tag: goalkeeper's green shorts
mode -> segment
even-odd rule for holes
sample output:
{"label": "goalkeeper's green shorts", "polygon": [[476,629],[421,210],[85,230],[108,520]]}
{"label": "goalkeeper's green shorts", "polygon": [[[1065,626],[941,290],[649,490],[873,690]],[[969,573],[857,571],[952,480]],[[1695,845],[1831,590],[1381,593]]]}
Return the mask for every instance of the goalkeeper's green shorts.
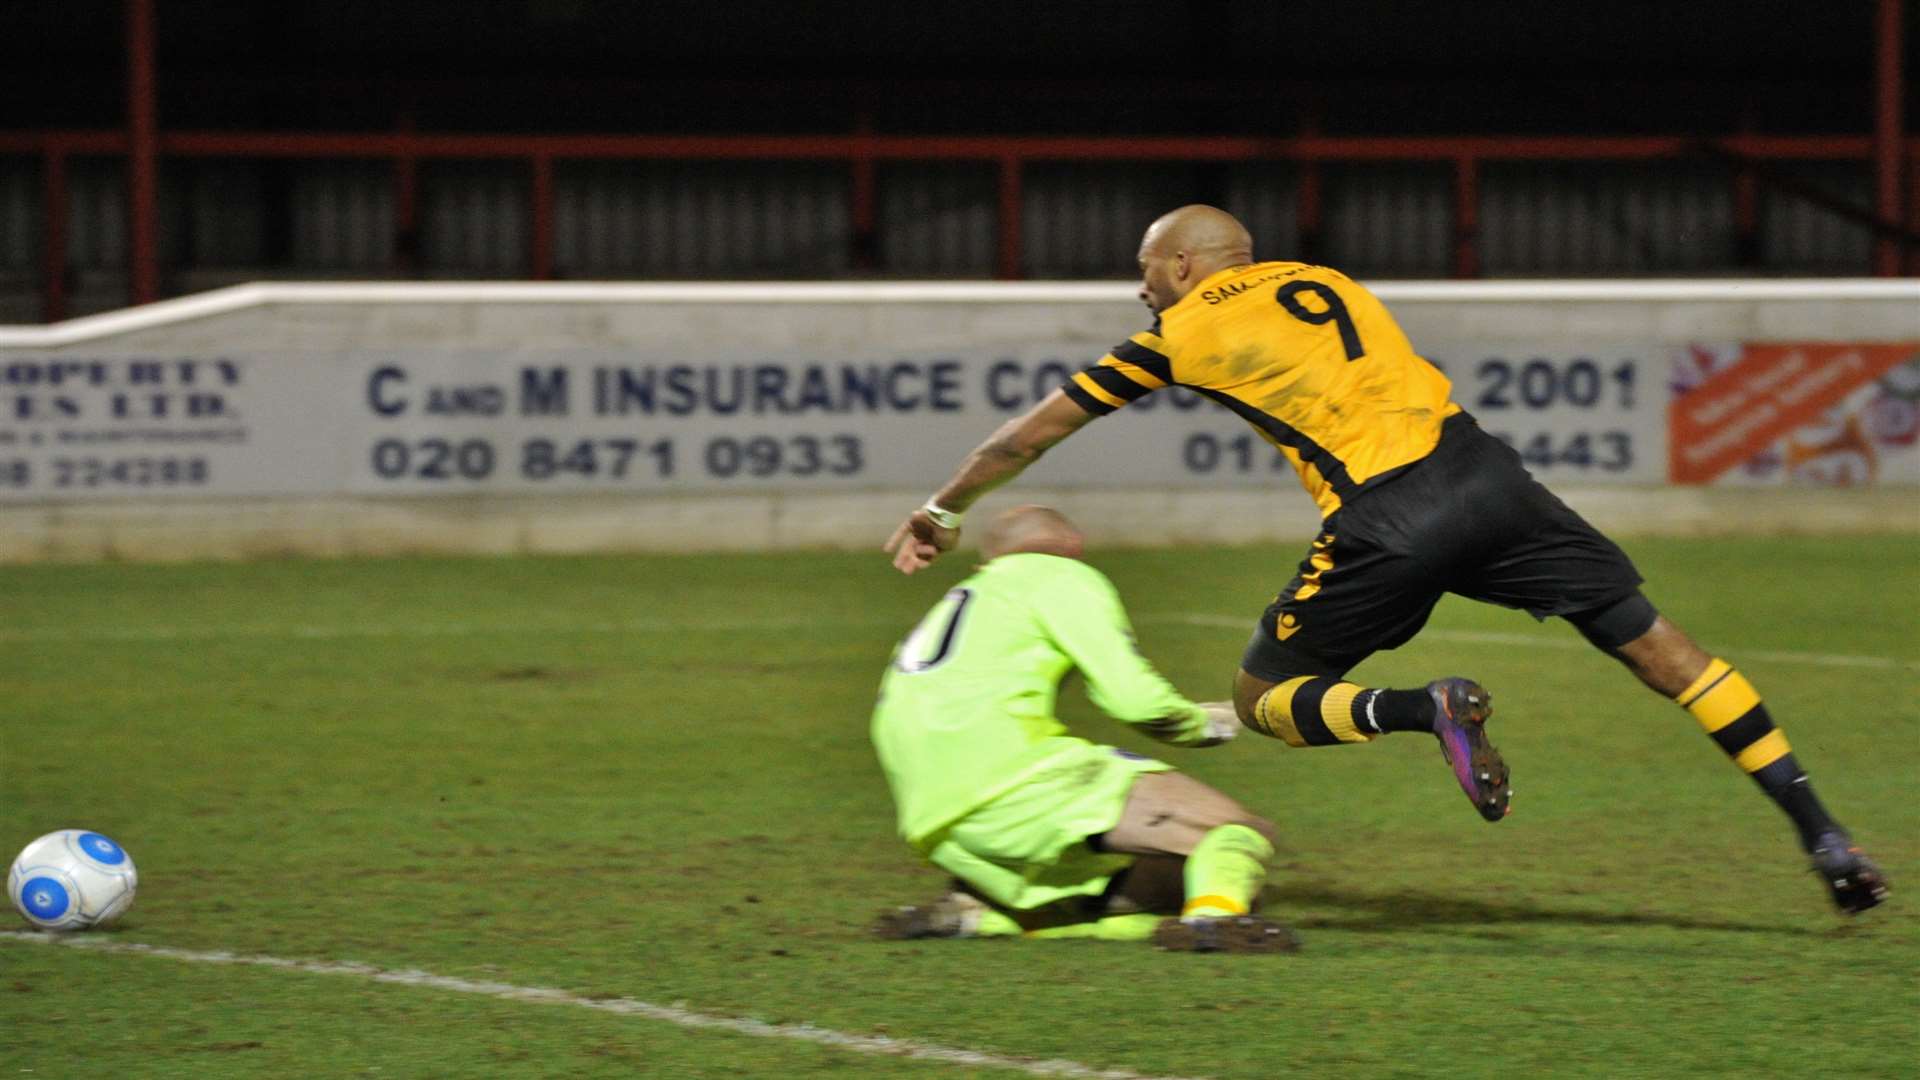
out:
{"label": "goalkeeper's green shorts", "polygon": [[1133,856],[1096,851],[1086,840],[1117,825],[1133,782],[1143,773],[1169,771],[1173,766],[1111,747],[1088,744],[1050,760],[1042,770],[951,824],[927,855],[929,861],[966,881],[992,902],[1007,909],[1029,910],[1067,899],[1102,894],[1115,874],[1132,864]]}

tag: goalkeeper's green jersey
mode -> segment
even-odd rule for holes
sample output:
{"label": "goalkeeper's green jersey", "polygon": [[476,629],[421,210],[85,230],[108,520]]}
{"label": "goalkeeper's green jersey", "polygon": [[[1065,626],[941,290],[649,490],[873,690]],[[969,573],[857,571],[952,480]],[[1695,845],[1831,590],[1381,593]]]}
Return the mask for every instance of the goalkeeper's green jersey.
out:
{"label": "goalkeeper's green jersey", "polygon": [[1140,654],[1116,589],[1101,572],[1077,560],[1032,552],[998,557],[949,591],[897,647],[872,720],[872,736],[897,805],[899,834],[924,851],[944,827],[1040,770],[1057,754],[1082,752],[1089,742],[1072,736],[1053,715],[1058,685],[1070,668],[1082,671],[1092,703],[1119,720],[1142,726],[1163,741],[1186,744],[1205,738],[1205,712],[1174,689]]}

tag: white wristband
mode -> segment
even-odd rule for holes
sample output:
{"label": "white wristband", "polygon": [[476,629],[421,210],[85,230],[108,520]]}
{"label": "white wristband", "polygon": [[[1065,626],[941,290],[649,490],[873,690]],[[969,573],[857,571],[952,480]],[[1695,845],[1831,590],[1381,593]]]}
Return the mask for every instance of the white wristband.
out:
{"label": "white wristband", "polygon": [[961,512],[950,511],[940,507],[930,498],[921,508],[936,525],[945,529],[958,529],[963,516]]}

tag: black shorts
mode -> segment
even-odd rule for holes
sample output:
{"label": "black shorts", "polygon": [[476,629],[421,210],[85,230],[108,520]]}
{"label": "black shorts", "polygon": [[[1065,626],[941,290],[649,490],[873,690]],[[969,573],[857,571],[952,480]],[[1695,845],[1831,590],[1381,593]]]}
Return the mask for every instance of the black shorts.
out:
{"label": "black shorts", "polygon": [[1298,675],[1341,675],[1374,652],[1403,645],[1419,631],[1444,592],[1527,611],[1539,619],[1595,611],[1635,594],[1643,579],[1623,551],[1531,477],[1512,448],[1482,431],[1469,415],[1449,417],[1434,451],[1398,476],[1353,498],[1328,518],[1300,570],[1265,611],[1241,662],[1252,675],[1275,681]]}

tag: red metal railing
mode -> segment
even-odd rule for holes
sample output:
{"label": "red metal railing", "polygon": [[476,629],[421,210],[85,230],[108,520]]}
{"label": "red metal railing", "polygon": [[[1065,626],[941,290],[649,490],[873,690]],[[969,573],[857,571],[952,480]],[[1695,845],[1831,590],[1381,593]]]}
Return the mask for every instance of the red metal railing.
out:
{"label": "red metal railing", "polygon": [[[1903,127],[1904,80],[1902,70],[1902,5],[1900,0],[1878,0],[1875,21],[1875,106],[1876,215],[1883,225],[1897,223],[1902,181],[1902,156],[1899,149]],[[1876,245],[1875,272],[1883,277],[1899,274],[1903,261],[1901,245],[1905,238],[1882,232]],[[1920,201],[1920,170],[1909,165],[1905,170],[1910,197]],[[1920,212],[1909,209],[1909,222],[1920,220]]]}
{"label": "red metal railing", "polygon": [[[870,251],[877,223],[875,169],[879,161],[980,160],[999,165],[997,272],[1002,279],[1019,277],[1022,171],[1030,163],[1069,161],[1184,161],[1224,163],[1278,160],[1299,163],[1298,219],[1303,235],[1319,231],[1323,204],[1318,166],[1332,162],[1450,162],[1454,171],[1453,274],[1465,278],[1478,273],[1478,172],[1487,161],[1661,161],[1715,154],[1734,160],[1736,227],[1748,233],[1758,227],[1756,166],[1787,161],[1870,161],[1874,154],[1869,136],[1733,136],[1709,141],[1680,137],[1253,138],[1249,137],[1127,138],[1083,137],[745,136],[505,135],[158,132],[153,136],[155,158],[358,158],[392,162],[397,233],[408,235],[417,227],[418,162],[433,159],[525,160],[531,173],[528,266],[533,279],[549,278],[553,268],[554,163],[571,160],[739,160],[844,162],[851,171],[851,218],[855,251]],[[46,318],[64,315],[66,167],[69,158],[92,156],[147,157],[132,134],[114,131],[0,132],[0,154],[39,156],[44,169]],[[132,222],[132,289],[136,303],[158,298],[154,229],[152,174],[135,169]],[[1880,229],[1874,268],[1882,274],[1898,273],[1902,228]],[[1907,158],[1920,160],[1920,139],[1905,140]],[[1920,223],[1920,202],[1909,213]]]}
{"label": "red metal railing", "polygon": [[[131,299],[135,303],[147,303],[159,297],[157,179],[158,175],[155,35],[153,0],[130,0],[127,6],[128,74],[128,115],[129,277]],[[65,272],[64,265],[47,269]]]}
{"label": "red metal railing", "polygon": [[[49,322],[66,315],[68,159],[120,155],[128,159],[129,299],[140,304],[159,298],[156,180],[160,158],[359,158],[392,162],[397,235],[411,237],[418,227],[418,163],[424,159],[517,159],[531,169],[528,268],[536,280],[553,274],[554,164],[567,160],[706,160],[837,161],[850,168],[852,243],[857,263],[871,261],[877,226],[876,163],[883,161],[977,161],[998,165],[997,276],[1020,277],[1022,172],[1031,163],[1179,161],[1221,163],[1281,160],[1299,164],[1297,218],[1303,237],[1319,233],[1323,211],[1320,165],[1330,162],[1439,162],[1453,165],[1453,275],[1475,277],[1479,267],[1478,214],[1480,168],[1489,161],[1652,161],[1712,157],[1729,164],[1741,250],[1750,251],[1758,222],[1758,194],[1769,163],[1793,161],[1870,161],[1874,171],[1875,204],[1870,213],[1835,204],[1828,208],[1856,220],[1875,235],[1872,271],[1880,276],[1920,271],[1920,183],[1904,182],[1920,175],[1920,138],[1903,136],[1900,1],[1877,0],[1875,59],[1876,113],[1872,135],[1787,136],[1467,137],[1212,136],[1198,137],[965,137],[876,135],[868,131],[819,136],[504,135],[474,134],[207,132],[159,130],[155,116],[152,0],[127,0],[129,122],[125,130],[0,132],[0,154],[38,156],[43,165],[44,315]],[[409,245],[396,244],[397,263],[413,258]]]}

